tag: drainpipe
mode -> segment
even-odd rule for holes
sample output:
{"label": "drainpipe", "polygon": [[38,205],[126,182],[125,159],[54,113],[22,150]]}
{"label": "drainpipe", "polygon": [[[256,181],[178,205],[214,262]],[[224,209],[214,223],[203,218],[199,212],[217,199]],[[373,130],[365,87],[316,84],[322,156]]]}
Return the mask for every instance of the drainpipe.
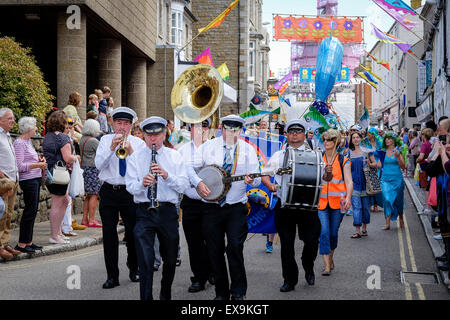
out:
{"label": "drainpipe", "polygon": [[241,6],[239,1],[238,4],[238,55],[237,61],[238,71],[238,76],[237,95],[237,106],[238,114],[240,114],[240,49],[241,31],[241,27],[240,14]]}

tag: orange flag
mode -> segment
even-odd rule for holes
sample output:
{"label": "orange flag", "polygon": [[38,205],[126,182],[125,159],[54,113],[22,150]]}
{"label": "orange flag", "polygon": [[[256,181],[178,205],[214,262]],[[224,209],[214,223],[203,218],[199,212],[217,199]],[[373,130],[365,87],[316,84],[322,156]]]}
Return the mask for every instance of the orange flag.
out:
{"label": "orange flag", "polygon": [[205,27],[200,29],[198,29],[199,34],[212,28],[220,26],[226,17],[237,4],[238,4],[239,0],[235,0],[234,2],[229,5],[229,7],[218,16]]}

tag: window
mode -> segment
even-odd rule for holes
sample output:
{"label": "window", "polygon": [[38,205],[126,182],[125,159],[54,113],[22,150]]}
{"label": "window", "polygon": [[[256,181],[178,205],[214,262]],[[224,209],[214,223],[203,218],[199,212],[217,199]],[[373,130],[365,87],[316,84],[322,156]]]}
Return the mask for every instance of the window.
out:
{"label": "window", "polygon": [[172,17],[171,22],[172,20],[171,37],[171,43],[177,45],[181,45],[182,43],[182,38],[183,32],[182,33],[183,26],[182,20],[183,21],[182,13],[178,11],[172,11]]}
{"label": "window", "polygon": [[249,44],[249,77],[252,81],[254,79],[255,75],[255,43],[254,41],[250,41]]}

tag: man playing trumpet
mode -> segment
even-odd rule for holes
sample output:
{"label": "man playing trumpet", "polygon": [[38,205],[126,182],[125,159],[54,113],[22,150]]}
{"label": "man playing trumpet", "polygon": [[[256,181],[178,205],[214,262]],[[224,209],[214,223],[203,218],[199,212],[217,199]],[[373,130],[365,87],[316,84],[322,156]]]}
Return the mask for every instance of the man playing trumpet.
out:
{"label": "man playing trumpet", "polygon": [[[129,156],[141,148],[145,146],[145,142],[129,134],[133,121],[136,117],[136,113],[132,109],[125,107],[119,107],[112,112],[114,134],[105,135],[101,139],[96,153],[95,164],[99,171],[99,179],[104,182],[99,193],[100,199],[99,210],[102,222],[104,256],[107,273],[107,280],[103,285],[103,289],[109,289],[119,285],[119,270],[118,266],[119,244],[117,228],[120,213],[125,226],[125,232],[128,256],[127,261],[127,265],[130,271],[128,276],[132,282],[139,282],[138,266],[134,240],[132,232],[136,222],[136,206],[133,200],[133,196],[126,190],[125,183],[125,175],[128,169]],[[118,155],[123,155],[119,159]],[[121,151],[117,152],[120,147]]]}

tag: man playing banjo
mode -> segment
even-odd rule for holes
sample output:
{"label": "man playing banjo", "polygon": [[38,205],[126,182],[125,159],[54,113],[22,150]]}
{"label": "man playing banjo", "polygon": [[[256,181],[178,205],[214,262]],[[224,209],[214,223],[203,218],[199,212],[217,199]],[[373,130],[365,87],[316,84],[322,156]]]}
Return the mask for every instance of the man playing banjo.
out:
{"label": "man playing banjo", "polygon": [[[269,176],[262,176],[262,183],[272,192],[277,192],[278,199],[275,209],[275,226],[280,238],[281,249],[282,271],[284,282],[280,289],[281,292],[288,292],[294,290],[295,286],[298,282],[298,276],[299,272],[295,257],[294,243],[295,243],[296,228],[298,228],[299,237],[304,243],[302,258],[302,263],[305,273],[305,279],[309,285],[314,285],[315,277],[313,269],[314,265],[314,261],[317,256],[321,226],[317,209],[313,210],[306,210],[302,208],[281,208],[282,191],[286,190],[276,188],[275,184],[272,184]],[[301,151],[310,150],[309,146],[305,141],[305,129],[300,120],[293,120],[287,123],[286,132],[286,136],[288,144],[285,148],[273,154],[265,169],[269,171],[275,171],[283,167],[284,158],[288,148],[296,149]],[[276,175],[275,180],[278,185],[281,185],[281,176]]]}
{"label": "man playing banjo", "polygon": [[[216,278],[215,288],[216,294],[216,300],[228,300],[231,295],[231,300],[243,300],[247,290],[247,283],[243,252],[244,243],[248,234],[246,185],[256,186],[260,185],[260,178],[253,178],[249,173],[259,173],[260,169],[255,149],[240,138],[241,129],[245,121],[240,116],[230,115],[221,119],[222,123],[222,136],[208,141],[198,148],[202,161],[201,166],[214,165],[224,169],[230,175],[245,175],[245,181],[233,182],[225,198],[216,202],[205,204],[203,223],[203,231],[206,237],[206,242],[212,265],[212,270]],[[231,281],[231,286],[229,285],[228,274],[225,261],[225,251],[227,256]],[[227,238],[227,243],[225,246],[225,234]]]}

